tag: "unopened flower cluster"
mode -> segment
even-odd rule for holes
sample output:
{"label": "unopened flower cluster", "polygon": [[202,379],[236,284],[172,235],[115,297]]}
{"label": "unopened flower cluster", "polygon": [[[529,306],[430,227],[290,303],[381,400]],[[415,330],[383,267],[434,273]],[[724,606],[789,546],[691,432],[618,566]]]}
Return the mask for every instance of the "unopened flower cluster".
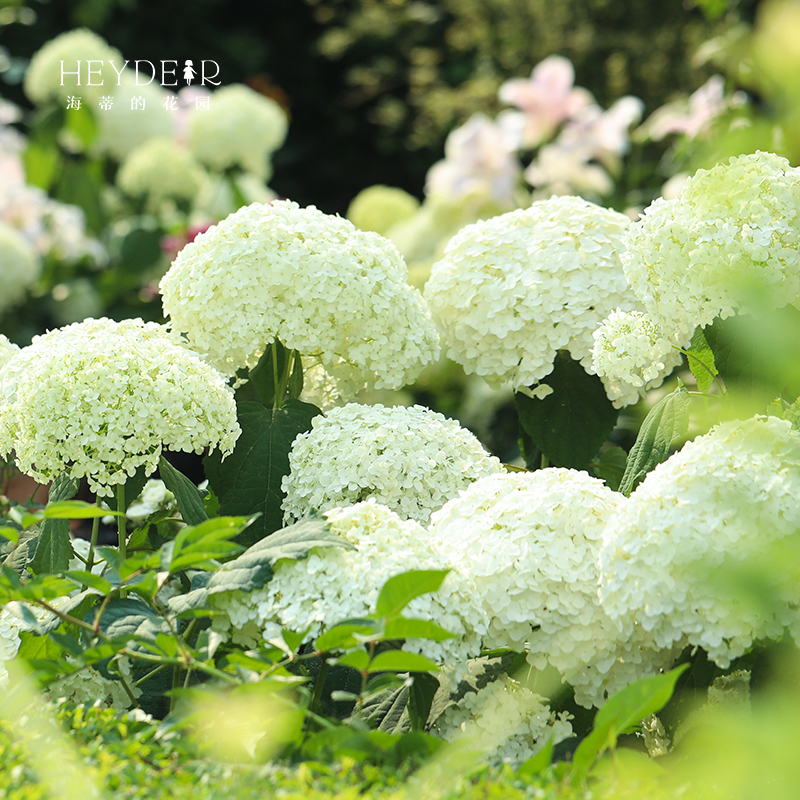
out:
{"label": "unopened flower cluster", "polygon": [[[800,530],[800,434],[792,430],[789,422],[769,417],[720,424],[709,433],[692,441],[649,474],[609,522],[600,554],[601,600],[609,615],[632,620],[651,633],[657,647],[670,648],[687,644],[702,647],[721,668],[743,653],[756,638],[780,636],[787,624],[795,624],[800,597],[790,559],[779,559],[772,549]],[[757,568],[760,563],[769,572],[779,603],[751,602],[730,587],[737,570]]]}
{"label": "unopened flower cluster", "polygon": [[[575,197],[562,197],[534,203],[530,208],[509,213],[465,227],[448,243],[444,258],[435,264],[424,292],[434,318],[445,334],[449,357],[496,386],[509,380],[514,389],[536,385],[551,372],[557,351],[565,349],[588,369],[591,365],[592,331],[614,309],[631,310],[638,304],[628,288],[621,262],[624,235],[630,223],[627,217]],[[625,396],[614,398],[618,404],[634,402],[639,392],[633,387]]]}
{"label": "unopened flower cluster", "polygon": [[179,146],[174,140],[164,137],[149,139],[134,150],[123,163],[117,175],[117,185],[129,195],[135,197],[145,196],[153,206],[168,198],[187,201],[193,199],[200,187],[204,177],[203,172],[189,151]]}
{"label": "unopened flower cluster", "polygon": [[345,397],[366,386],[394,389],[414,379],[438,354],[438,337],[421,295],[407,284],[406,266],[392,244],[376,234],[357,230],[349,221],[286,201],[277,201],[269,205],[254,204],[240,209],[184,247],[161,282],[164,309],[173,330],[186,333],[193,347],[228,376],[244,366],[253,367],[267,346],[277,338],[287,347],[309,357],[307,363],[319,362],[338,383]]}
{"label": "unopened flower cluster", "polygon": [[24,296],[29,287],[38,279],[41,271],[41,262],[35,250],[22,234],[10,226],[0,221],[0,263],[2,267],[0,274],[0,313],[18,303]]}
{"label": "unopened flower cluster", "polygon": [[678,197],[672,200],[657,199],[630,230],[625,258],[625,271],[631,286],[652,316],[675,343],[690,336],[695,326],[709,324],[717,316],[727,317],[746,305],[743,299],[753,289],[766,291],[775,308],[796,301],[800,294],[800,268],[795,254],[800,246],[800,172],[785,159],[770,153],[759,152],[733,158],[726,164],[718,164],[710,170],[700,170],[686,182]]}
{"label": "unopened flower cluster", "polygon": [[269,156],[283,144],[289,124],[286,115],[277,102],[243,85],[231,85],[216,90],[209,100],[209,109],[191,115],[189,120],[188,139],[189,147],[198,161],[215,170],[222,171],[236,166],[265,180],[270,177],[271,171]]}
{"label": "unopened flower cluster", "polygon": [[396,511],[401,517],[427,523],[432,513],[478,478],[503,471],[499,460],[487,453],[474,435],[452,420],[421,406],[386,408],[380,405],[347,404],[313,420],[312,430],[296,438],[289,456],[290,472],[283,480],[282,488],[286,495],[283,505],[285,523],[339,506],[350,505],[370,497]]}
{"label": "unopened flower cluster", "polygon": [[395,225],[412,217],[420,206],[419,201],[413,196],[399,188],[381,185],[373,185],[361,191],[350,204],[347,211],[347,218],[358,228],[365,231],[372,231],[384,236]]}
{"label": "unopened flower cluster", "polygon": [[104,495],[111,494],[113,485],[123,483],[142,465],[149,474],[156,469],[162,448],[200,452],[209,446],[230,454],[239,433],[233,396],[223,377],[160,325],[133,320],[90,319],[38,337],[5,364],[0,382],[4,402],[0,405],[0,453],[6,456],[14,452],[18,468],[44,484],[66,469],[74,478],[87,477],[92,490]]}
{"label": "unopened flower cluster", "polygon": [[565,711],[557,715],[551,711],[544,698],[503,675],[476,692],[469,692],[455,704],[447,708],[434,724],[433,731],[446,740],[466,740],[487,758],[515,764],[528,759],[542,748],[552,737],[555,744],[572,736],[572,727]]}

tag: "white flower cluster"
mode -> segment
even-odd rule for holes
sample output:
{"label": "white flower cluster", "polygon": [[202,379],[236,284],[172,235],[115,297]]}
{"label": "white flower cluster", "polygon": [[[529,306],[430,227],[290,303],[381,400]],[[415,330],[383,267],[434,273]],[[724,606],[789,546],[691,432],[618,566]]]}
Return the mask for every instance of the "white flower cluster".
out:
{"label": "white flower cluster", "polygon": [[[614,618],[631,619],[651,634],[657,647],[668,648],[689,644],[702,647],[721,668],[740,655],[758,638],[780,636],[785,627],[796,621],[800,599],[792,564],[770,560],[771,547],[800,530],[800,434],[792,430],[788,421],[764,417],[722,424],[687,445],[653,470],[608,523],[600,556],[600,595],[604,607]],[[725,582],[726,570],[760,565],[767,564],[776,590],[786,601],[782,604],[749,603],[743,594]]]}
{"label": "white flower cluster", "polygon": [[438,338],[422,297],[406,283],[406,265],[392,244],[376,234],[357,230],[349,221],[286,201],[277,201],[269,205],[251,204],[226,218],[183,248],[160,283],[165,315],[169,316],[172,329],[187,334],[192,346],[224,373],[231,376],[242,366],[254,367],[266,347],[277,338],[286,346],[321,364],[348,396],[363,387],[396,388],[413,379],[438,355]]}
{"label": "white flower cluster", "polygon": [[20,348],[9,340],[5,335],[0,334],[0,370],[4,366],[7,361],[19,352]]}
{"label": "white flower cluster", "polygon": [[687,339],[696,325],[706,325],[718,316],[727,317],[745,305],[744,296],[754,288],[768,291],[776,308],[800,298],[800,270],[796,256],[800,243],[800,172],[785,159],[771,153],[759,152],[732,158],[727,164],[719,164],[710,170],[700,170],[686,182],[677,198],[670,200],[657,199],[631,227],[625,257],[625,272],[632,288],[670,340]]}
{"label": "white flower cluster", "polygon": [[621,394],[629,387],[652,387],[663,380],[663,376],[680,363],[682,357],[680,351],[667,340],[656,323],[645,312],[616,310],[593,332],[594,344],[592,355],[593,369],[604,378],[609,394],[613,399],[615,390]]}
{"label": "white flower cluster", "polygon": [[351,505],[371,497],[398,513],[401,517],[427,523],[432,513],[478,478],[503,471],[499,460],[487,453],[474,435],[452,420],[421,406],[414,407],[349,404],[314,418],[311,431],[296,437],[289,456],[290,472],[283,480],[282,489],[286,494],[283,506],[285,523],[339,506]]}
{"label": "white flower cluster", "polygon": [[151,205],[157,206],[163,199],[188,200],[194,199],[204,178],[203,172],[189,151],[181,147],[172,139],[159,137],[145,141],[129,155],[121,166],[116,178],[118,186],[125,192],[133,197],[146,196]]}
{"label": "white flower cluster", "polygon": [[[65,101],[70,96],[80,96],[96,104],[100,96],[108,93],[108,86],[116,86],[118,78],[115,68],[121,70],[125,62],[119,51],[111,47],[99,36],[87,29],[78,29],[58,35],[45,44],[32,58],[25,75],[24,89],[31,102],[40,105],[56,99]],[[87,61],[93,68],[91,86],[87,81]],[[81,71],[80,80],[75,73],[80,66]]]}
{"label": "white flower cluster", "polygon": [[8,676],[5,663],[13,659],[17,654],[21,643],[20,634],[22,627],[21,619],[7,609],[0,606],[0,689],[7,684]]}
{"label": "white flower cluster", "polygon": [[199,452],[208,447],[230,453],[240,432],[233,396],[223,377],[160,325],[133,320],[90,319],[38,337],[5,364],[0,382],[0,454],[14,452],[18,469],[44,483],[66,469],[75,478],[86,476],[92,489],[102,495],[111,494],[113,485],[123,483],[143,464],[149,473],[156,469],[162,448]]}
{"label": "white flower cluster", "polygon": [[168,491],[163,481],[158,479],[149,479],[145,484],[140,494],[128,507],[126,511],[126,517],[136,523],[142,522],[158,510],[169,507],[174,502],[174,495]]}
{"label": "white flower cluster", "polygon": [[[97,704],[118,710],[125,710],[131,707],[133,702],[124,689],[121,683],[105,677],[97,670],[90,667],[81,669],[58,678],[47,686],[43,694],[55,701],[64,700],[78,704],[83,704],[90,706]],[[131,689],[136,696],[141,695],[141,689]]]}
{"label": "white flower cluster", "polygon": [[26,291],[39,277],[41,270],[41,261],[34,249],[19,231],[0,221],[0,263],[2,267],[0,274],[0,314],[16,304],[24,297]]}
{"label": "white flower cluster", "polygon": [[466,740],[479,749],[486,759],[498,759],[506,763],[517,764],[529,758],[537,752],[552,738],[557,743],[571,736],[573,732],[567,713],[553,714],[544,699],[506,676],[502,676],[476,692],[468,692],[457,704],[447,708],[434,724],[433,731],[446,740]]}
{"label": "white flower cluster", "polygon": [[171,95],[156,83],[139,85],[125,75],[118,86],[114,85],[111,106],[101,112],[98,118],[99,135],[95,147],[97,151],[108,155],[121,162],[144,142],[150,139],[160,137],[173,137],[175,128],[174,121],[164,102]]}
{"label": "white flower cluster", "polygon": [[190,116],[188,126],[188,141],[190,149],[199,161],[214,170],[223,171],[232,167],[238,167],[265,180],[269,179],[271,172],[269,156],[281,146],[286,136],[288,121],[286,115],[277,102],[243,85],[230,85],[216,90],[210,98],[209,109],[194,113]]}
{"label": "white flower cluster", "polygon": [[[535,385],[551,372],[557,351],[565,349],[588,370],[591,366],[592,332],[609,313],[617,308],[631,310],[638,305],[627,285],[621,262],[624,236],[630,222],[625,216],[575,197],[561,197],[535,203],[529,208],[508,213],[461,229],[449,242],[443,259],[435,264],[424,292],[435,321],[445,331],[449,357],[496,386],[510,380],[514,389]],[[634,401],[639,395],[634,389],[630,397],[617,400],[621,404]]]}

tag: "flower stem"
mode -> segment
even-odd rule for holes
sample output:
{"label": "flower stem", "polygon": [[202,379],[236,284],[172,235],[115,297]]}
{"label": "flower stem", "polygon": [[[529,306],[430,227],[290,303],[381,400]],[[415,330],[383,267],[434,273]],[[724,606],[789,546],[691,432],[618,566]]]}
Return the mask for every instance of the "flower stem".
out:
{"label": "flower stem", "polygon": [[[94,565],[94,556],[99,530],[100,518],[95,516],[92,521],[92,526],[89,550],[86,561],[86,571],[91,572]],[[96,496],[96,504],[99,508],[101,504],[100,497]]]}
{"label": "flower stem", "polygon": [[127,518],[125,515],[125,489],[124,484],[117,485],[117,510],[120,514],[117,516],[118,530],[118,545],[119,553],[124,561],[126,554],[127,532]]}

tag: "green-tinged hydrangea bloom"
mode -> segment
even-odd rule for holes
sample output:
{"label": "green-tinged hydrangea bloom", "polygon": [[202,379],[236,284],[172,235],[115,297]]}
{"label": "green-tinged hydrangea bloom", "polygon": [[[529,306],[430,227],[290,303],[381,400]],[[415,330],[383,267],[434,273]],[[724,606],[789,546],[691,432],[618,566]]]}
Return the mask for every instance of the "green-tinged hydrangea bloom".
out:
{"label": "green-tinged hydrangea bloom", "polygon": [[[780,557],[782,543],[791,542],[800,528],[800,436],[787,421],[770,416],[725,423],[691,442],[652,471],[607,522],[599,557],[601,603],[612,617],[630,619],[648,631],[660,648],[700,646],[722,669],[747,650],[756,639],[780,637],[787,626],[800,631],[798,608],[800,604],[796,558]],[[758,579],[769,574],[771,599],[759,599],[741,590],[743,571]]]}
{"label": "green-tinged hydrangea bloom", "polygon": [[117,175],[117,184],[127,194],[135,197],[146,196],[151,205],[158,205],[163,199],[192,200],[198,191],[204,178],[204,173],[188,150],[181,147],[172,139],[159,137],[146,141],[138,147],[126,158]]}
{"label": "green-tinged hydrangea bloom", "polygon": [[414,379],[438,354],[438,337],[421,295],[406,283],[407,269],[395,246],[375,233],[359,231],[347,220],[287,201],[277,201],[269,205],[254,204],[244,207],[196,238],[180,252],[160,284],[164,310],[173,329],[187,335],[192,347],[228,376],[242,367],[254,367],[267,346],[276,339],[322,366],[336,380],[344,396],[353,396],[361,387],[396,388]]}
{"label": "green-tinged hydrangea bloom", "polygon": [[224,455],[230,453],[240,432],[233,395],[222,376],[160,325],[134,320],[91,319],[39,336],[6,363],[0,378],[0,455],[7,456],[13,452],[19,469],[44,484],[65,470],[75,478],[87,477],[91,489],[102,495],[110,495],[114,486],[125,482],[142,465],[149,475],[156,469],[162,449],[202,452],[205,448],[219,448]]}
{"label": "green-tinged hydrangea bloom", "polygon": [[198,161],[212,169],[222,171],[235,167],[258,176],[263,180],[268,180],[271,174],[270,155],[281,146],[286,136],[288,122],[285,112],[275,101],[243,85],[230,85],[217,90],[210,96],[208,109],[196,111],[190,116],[188,132],[189,146]]}
{"label": "green-tinged hydrangea bloom", "polygon": [[20,348],[9,340],[5,335],[0,334],[0,370],[9,359],[18,353]]}
{"label": "green-tinged hydrangea bloom", "polygon": [[[24,87],[26,94],[33,103],[39,105],[52,101],[66,101],[69,96],[80,97],[95,105],[101,96],[111,95],[119,80],[116,70],[122,70],[125,62],[119,51],[111,47],[100,37],[87,29],[79,29],[64,33],[47,42],[32,58],[25,76]],[[88,61],[92,61],[91,86],[87,70]],[[80,76],[74,74],[79,68],[80,61]]]}
{"label": "green-tinged hydrangea bloom", "polygon": [[504,471],[499,460],[489,455],[473,434],[442,415],[420,406],[412,407],[350,404],[313,419],[312,430],[297,437],[290,453],[290,474],[283,478],[285,521],[289,522],[338,506],[349,505],[371,497],[391,508],[402,517],[427,523],[431,513],[479,478]]}
{"label": "green-tinged hydrangea bloom", "polygon": [[24,296],[26,291],[39,277],[41,270],[41,261],[33,247],[21,233],[7,224],[0,222],[0,313],[17,304]]}
{"label": "green-tinged hydrangea bloom", "polygon": [[785,159],[771,153],[759,152],[731,159],[708,170],[700,170],[686,182],[679,195],[671,200],[657,199],[630,228],[624,260],[626,274],[633,290],[673,343],[683,345],[697,325],[706,325],[718,317],[725,317],[746,306],[745,295],[755,288],[766,292],[776,308],[799,300],[800,288],[800,172]]}
{"label": "green-tinged hydrangea bloom", "polygon": [[[424,291],[435,321],[445,333],[449,357],[461,364],[468,373],[476,373],[496,387],[510,380],[514,390],[539,384],[552,370],[557,351],[564,349],[591,371],[592,332],[613,309],[631,310],[638,305],[626,282],[621,260],[624,236],[630,223],[627,217],[575,197],[557,197],[465,227],[448,242],[443,259],[435,263]],[[638,400],[638,389],[628,386],[628,392],[608,391],[618,406]],[[538,385],[537,396],[547,395],[549,387]]]}
{"label": "green-tinged hydrangea bloom", "polygon": [[374,185],[361,191],[350,204],[347,211],[347,217],[358,228],[365,231],[371,231],[384,235],[396,224],[404,221],[413,216],[420,206],[419,200],[401,189],[382,185]]}

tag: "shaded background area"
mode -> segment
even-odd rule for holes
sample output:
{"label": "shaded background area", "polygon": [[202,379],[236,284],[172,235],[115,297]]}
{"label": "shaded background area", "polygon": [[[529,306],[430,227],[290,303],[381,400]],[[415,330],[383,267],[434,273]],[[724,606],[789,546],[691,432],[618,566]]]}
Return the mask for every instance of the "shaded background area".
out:
{"label": "shaded background area", "polygon": [[219,63],[223,84],[244,82],[280,101],[292,116],[287,144],[275,155],[272,189],[303,204],[314,204],[328,212],[345,212],[348,203],[362,188],[377,183],[397,185],[421,197],[426,170],[442,156],[445,135],[476,111],[497,112],[497,87],[509,77],[525,77],[540,60],[556,52],[575,63],[576,84],[589,88],[603,106],[628,93],[644,99],[647,114],[678,93],[694,91],[716,68],[693,60],[701,44],[734,29],[738,20],[752,20],[758,0],[727,1],[647,0],[560,0],[333,0],[271,0],[259,4],[214,0],[26,0],[0,0],[0,44],[8,55],[2,91],[13,102],[28,107],[19,83],[27,59],[55,35],[82,25],[97,32],[131,59],[213,59]]}

